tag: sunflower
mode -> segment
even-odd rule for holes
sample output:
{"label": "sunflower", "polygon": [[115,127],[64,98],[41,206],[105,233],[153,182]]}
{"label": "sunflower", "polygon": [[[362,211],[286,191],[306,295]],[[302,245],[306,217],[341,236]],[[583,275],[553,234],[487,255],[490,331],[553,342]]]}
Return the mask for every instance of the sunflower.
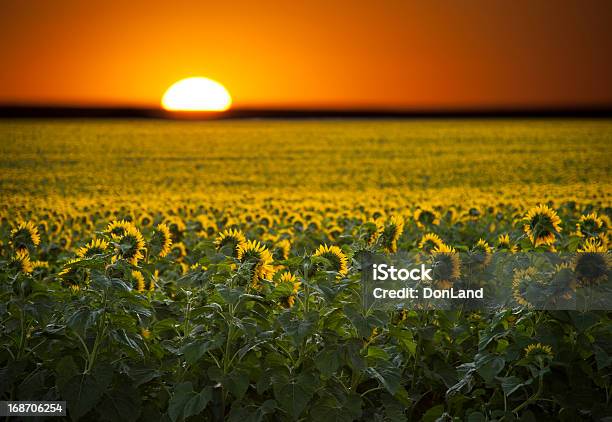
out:
{"label": "sunflower", "polygon": [[578,223],[576,225],[576,235],[580,237],[593,238],[599,239],[605,245],[607,242],[607,229],[604,220],[595,213],[589,213],[591,214],[581,216]]}
{"label": "sunflower", "polygon": [[383,233],[384,229],[384,220],[380,218],[376,219],[368,222],[363,225],[362,228],[366,242],[370,246],[375,244]]}
{"label": "sunflower", "polygon": [[348,275],[348,259],[347,257],[338,246],[334,246],[320,245],[316,251],[313,256],[322,257],[326,259],[331,262],[333,268],[338,274],[338,278]]}
{"label": "sunflower", "polygon": [[119,259],[124,259],[134,266],[138,265],[138,261],[144,258],[145,246],[145,242],[143,237],[139,230],[131,224],[125,227],[123,235],[115,237],[116,246],[114,260]]}
{"label": "sunflower", "polygon": [[385,215],[385,211],[382,209],[372,209],[367,212],[367,215],[373,220],[377,220],[383,218]]}
{"label": "sunflower", "polygon": [[340,226],[336,224],[333,224],[326,229],[326,233],[329,239],[335,240],[336,239],[343,234],[343,230]]}
{"label": "sunflower", "polygon": [[288,284],[292,292],[287,296],[281,298],[281,302],[284,307],[289,308],[293,306],[295,302],[296,298],[298,294],[299,288],[301,286],[301,282],[297,280],[296,276],[288,272],[284,272],[280,277],[276,285],[279,286],[284,284]]}
{"label": "sunflower", "polygon": [[30,256],[27,249],[17,249],[14,256],[11,260],[10,264],[11,268],[15,269],[22,273],[27,274],[31,274],[34,268],[30,259]]}
{"label": "sunflower", "polygon": [[427,253],[431,253],[434,249],[445,244],[442,239],[437,235],[433,233],[425,233],[422,237],[418,245],[418,248]]}
{"label": "sunflower", "polygon": [[276,260],[287,260],[289,257],[291,246],[291,242],[287,239],[282,239],[274,244],[273,253],[273,258]]}
{"label": "sunflower", "polygon": [[472,256],[475,260],[477,264],[482,265],[480,266],[485,267],[491,262],[491,258],[492,249],[488,242],[481,238],[480,238],[476,244],[472,249],[473,256]]}
{"label": "sunflower", "polygon": [[497,247],[498,249],[503,251],[507,251],[513,254],[517,252],[518,250],[517,246],[512,244],[511,245],[510,239],[508,234],[501,234],[498,236],[497,243]]}
{"label": "sunflower", "polygon": [[257,222],[261,225],[265,227],[271,227],[274,221],[273,217],[267,214],[263,214],[257,217]]}
{"label": "sunflower", "polygon": [[83,229],[87,232],[90,232],[94,230],[95,228],[94,224],[89,220],[85,220],[82,224]]}
{"label": "sunflower", "polygon": [[141,214],[138,220],[138,222],[139,226],[144,227],[150,227],[153,223],[154,219],[150,214],[145,212],[146,213]]}
{"label": "sunflower", "polygon": [[451,288],[453,284],[460,276],[461,264],[458,254],[456,253],[455,249],[443,243],[432,250],[432,256],[434,261],[433,270],[434,279],[438,288],[445,289]]}
{"label": "sunflower", "polygon": [[207,267],[199,263],[195,263],[190,266],[189,265],[189,270],[192,271],[206,271],[207,269]]}
{"label": "sunflower", "polygon": [[188,263],[181,261],[177,261],[179,265],[181,268],[181,274],[186,274],[188,273],[190,269],[190,265]]}
{"label": "sunflower", "polygon": [[602,220],[602,225],[601,229],[606,235],[607,236],[609,235],[612,228],[612,223],[610,219],[606,214],[603,214],[598,217]]}
{"label": "sunflower", "polygon": [[537,271],[535,267],[529,267],[525,269],[515,269],[512,284],[512,292],[514,300],[520,305],[526,307],[533,307],[533,301],[531,296],[541,290],[545,284],[542,274]]}
{"label": "sunflower", "polygon": [[178,242],[172,244],[170,253],[174,258],[177,261],[181,262],[187,255],[187,250],[185,244],[182,242]]}
{"label": "sunflower", "polygon": [[393,253],[397,252],[397,243],[404,230],[404,218],[396,216],[391,216],[382,234],[382,241],[384,249],[389,253]]}
{"label": "sunflower", "polygon": [[44,234],[48,233],[49,229],[48,222],[45,220],[43,220],[38,222],[37,228],[39,232],[40,233],[44,233]]}
{"label": "sunflower", "polygon": [[170,231],[166,224],[160,222],[156,227],[153,233],[150,244],[152,254],[155,254],[160,257],[164,257],[168,255],[171,250],[172,242],[172,236]]}
{"label": "sunflower", "polygon": [[306,226],[306,225],[304,221],[301,216],[297,213],[293,213],[287,216],[287,222],[290,223],[292,228],[297,231],[302,232]]}
{"label": "sunflower", "polygon": [[456,208],[452,206],[447,208],[446,212],[444,213],[443,218],[448,221],[451,225],[455,224],[458,220],[459,218],[459,214]]}
{"label": "sunflower", "polygon": [[64,235],[57,239],[58,246],[59,245],[62,249],[67,250],[69,248],[72,242],[72,240],[69,236],[65,235]]}
{"label": "sunflower", "polygon": [[576,278],[570,263],[563,263],[555,266],[555,272],[550,283],[550,300],[553,304],[560,300],[569,300],[573,298],[576,290]]}
{"label": "sunflower", "polygon": [[50,266],[48,261],[34,260],[36,261],[31,261],[33,272],[35,274],[38,276],[42,277],[46,276],[50,274]]}
{"label": "sunflower", "polygon": [[540,343],[535,343],[527,346],[524,350],[526,357],[535,357],[535,358],[539,357],[548,359],[552,359],[554,355],[553,354],[551,346],[547,345],[544,345]]}
{"label": "sunflower", "polygon": [[47,261],[42,261],[38,260],[36,261],[32,261],[32,267],[34,270],[39,269],[49,269],[49,262]]}
{"label": "sunflower", "polygon": [[252,283],[254,287],[257,287],[260,280],[270,278],[273,273],[273,269],[272,265],[273,259],[271,254],[267,248],[258,241],[249,240],[245,244],[238,247],[237,257],[242,263],[251,262],[255,265],[252,269]]}
{"label": "sunflower", "polygon": [[73,291],[77,291],[81,289],[81,286],[87,283],[87,273],[85,269],[74,265],[73,264],[80,262],[80,259],[76,258],[75,259],[71,259],[65,263],[62,270],[58,273],[61,283],[64,287],[70,287]]}
{"label": "sunflower", "polygon": [[135,283],[135,285],[134,289],[139,292],[141,292],[141,293],[145,291],[145,281],[144,277],[141,272],[136,270],[131,270],[131,275]]}
{"label": "sunflower", "polygon": [[413,218],[416,224],[420,229],[424,229],[427,226],[440,224],[440,214],[435,210],[431,208],[424,208],[426,207],[416,209],[413,214]]}
{"label": "sunflower", "polygon": [[253,223],[255,220],[255,216],[251,213],[246,213],[242,214],[242,219],[248,223]]}
{"label": "sunflower", "polygon": [[55,236],[59,235],[62,229],[64,223],[60,219],[56,221],[52,222],[49,227],[49,234]]}
{"label": "sunflower", "polygon": [[586,253],[590,252],[595,253],[606,253],[607,251],[606,247],[602,243],[599,239],[590,238],[586,240],[581,248],[577,249],[577,252],[582,253]]}
{"label": "sunflower", "polygon": [[22,221],[11,231],[10,240],[11,245],[17,250],[32,250],[40,244],[40,237],[37,226],[32,222],[26,222]]}
{"label": "sunflower", "polygon": [[599,233],[603,225],[603,220],[597,216],[595,212],[585,215],[581,215],[580,219],[576,225],[576,234],[580,237],[596,237]]}
{"label": "sunflower", "polygon": [[186,226],[183,220],[178,216],[169,216],[164,222],[169,229],[172,235],[172,241],[178,241],[182,239]]}
{"label": "sunflower", "polygon": [[228,216],[221,220],[223,226],[227,232],[228,229],[234,229],[238,230],[239,229],[241,225],[241,221],[237,218],[232,216]]}
{"label": "sunflower", "polygon": [[95,255],[99,255],[104,253],[108,248],[109,244],[106,240],[102,239],[98,239],[94,238],[86,245],[78,249],[76,253],[77,257],[82,258],[89,258]]}
{"label": "sunflower", "polygon": [[114,220],[108,224],[107,229],[106,227],[106,232],[109,233],[112,238],[121,238],[125,234],[127,229],[131,227],[134,227],[132,223],[128,221],[124,220]]}
{"label": "sunflower", "polygon": [[[240,249],[245,247],[247,243],[246,239],[244,235],[240,230],[234,229],[227,229],[219,234],[215,240],[215,244],[218,251],[222,251],[224,249],[230,249],[232,252],[231,256],[237,257]],[[230,248],[227,248],[229,244]]]}
{"label": "sunflower", "polygon": [[201,214],[196,217],[196,231],[199,237],[208,237],[213,235],[217,232],[218,228],[216,222],[211,218],[207,215]]}
{"label": "sunflower", "polygon": [[318,219],[314,219],[307,222],[307,229],[311,231],[316,231],[320,230],[321,226],[321,221]]}
{"label": "sunflower", "polygon": [[556,234],[560,233],[562,229],[560,226],[561,220],[558,216],[555,210],[552,209],[545,205],[538,205],[528,211],[524,219],[526,223],[524,226],[524,231],[536,248],[541,245],[550,245],[554,243]]}
{"label": "sunflower", "polygon": [[607,280],[609,276],[611,259],[606,247],[597,239],[591,238],[586,240],[582,248],[578,249],[573,261],[574,272],[581,286],[589,286],[598,284],[603,281]]}

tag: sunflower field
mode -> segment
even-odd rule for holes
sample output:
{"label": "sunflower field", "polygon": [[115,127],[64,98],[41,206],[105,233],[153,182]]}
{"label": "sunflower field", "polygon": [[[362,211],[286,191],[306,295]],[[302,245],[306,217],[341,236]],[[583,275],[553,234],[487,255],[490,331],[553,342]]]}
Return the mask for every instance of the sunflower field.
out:
{"label": "sunflower field", "polygon": [[567,253],[575,257],[559,265],[550,277],[563,273],[565,297],[582,286],[610,283],[612,122],[605,120],[307,120],[301,121],[3,120],[0,128],[0,400],[65,400],[70,420],[149,421],[220,420],[239,421],[479,421],[612,420],[612,310],[538,310],[525,293],[533,283],[544,283],[529,265],[515,272],[511,305],[486,312],[453,310],[373,309],[363,308],[361,255],[366,252],[385,256],[408,251],[450,262],[451,269],[440,285],[443,289],[462,283],[465,253]]}

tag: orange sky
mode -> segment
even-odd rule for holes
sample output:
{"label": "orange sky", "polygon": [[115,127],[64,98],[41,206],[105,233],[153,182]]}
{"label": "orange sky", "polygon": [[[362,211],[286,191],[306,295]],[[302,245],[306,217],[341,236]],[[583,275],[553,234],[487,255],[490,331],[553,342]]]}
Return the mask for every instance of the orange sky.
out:
{"label": "orange sky", "polygon": [[612,105],[612,3],[607,0],[517,0],[339,1],[335,0],[210,2],[171,0],[126,1],[122,0],[0,0],[0,103],[84,105],[157,105],[165,89],[176,80],[197,74],[221,81],[232,94],[235,106],[352,107],[432,108],[445,107]]}

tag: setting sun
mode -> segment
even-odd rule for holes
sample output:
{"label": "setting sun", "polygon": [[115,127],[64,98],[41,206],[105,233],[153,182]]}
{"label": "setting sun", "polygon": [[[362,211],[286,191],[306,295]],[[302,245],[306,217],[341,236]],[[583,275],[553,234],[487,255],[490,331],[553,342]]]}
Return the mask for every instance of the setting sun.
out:
{"label": "setting sun", "polygon": [[202,77],[192,77],[178,81],[168,88],[162,98],[161,104],[164,109],[171,111],[224,111],[230,108],[232,101],[230,94],[224,86],[217,82],[208,78]]}

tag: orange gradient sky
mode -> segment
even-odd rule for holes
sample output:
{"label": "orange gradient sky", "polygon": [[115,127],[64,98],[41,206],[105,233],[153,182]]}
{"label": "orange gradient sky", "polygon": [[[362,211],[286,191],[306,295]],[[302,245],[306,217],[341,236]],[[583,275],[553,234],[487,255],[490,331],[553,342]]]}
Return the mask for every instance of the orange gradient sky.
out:
{"label": "orange gradient sky", "polygon": [[306,1],[246,1],[224,2],[191,1],[55,0],[1,0],[0,5],[0,104],[157,106],[166,88],[181,78],[198,75],[218,80],[232,93],[235,107],[351,107],[424,108],[612,105],[612,2],[605,0],[547,0],[349,1],[320,0]]}

